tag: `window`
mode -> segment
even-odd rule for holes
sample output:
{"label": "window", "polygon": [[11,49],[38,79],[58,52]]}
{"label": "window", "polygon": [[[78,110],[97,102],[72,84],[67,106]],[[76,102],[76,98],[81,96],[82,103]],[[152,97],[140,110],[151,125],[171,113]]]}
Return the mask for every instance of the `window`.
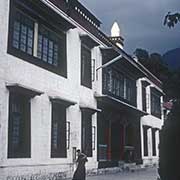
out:
{"label": "window", "polygon": [[81,85],[84,85],[85,87],[92,88],[92,81],[91,77],[92,79],[91,68],[92,70],[91,63],[91,49],[90,49],[86,46],[83,44],[81,46]]}
{"label": "window", "polygon": [[21,94],[11,92],[10,94],[9,101],[9,119],[8,138],[8,158],[30,158],[30,98]]}
{"label": "window", "polygon": [[126,98],[128,101],[133,103],[136,104],[136,85],[134,81],[128,78],[126,78]]}
{"label": "window", "polygon": [[92,157],[92,114],[90,112],[86,111],[82,111],[82,137],[81,141],[82,147],[82,152],[86,154],[88,157]]}
{"label": "window", "polygon": [[52,103],[52,120],[51,137],[51,157],[54,158],[66,157],[66,147],[67,149],[66,143],[67,139],[66,138],[66,132],[67,134],[66,127],[66,107],[57,103]]}
{"label": "window", "polygon": [[123,98],[124,96],[124,78],[121,74],[119,77],[119,96]]}
{"label": "window", "polygon": [[144,126],[143,127],[143,137],[144,151],[144,156],[148,156],[148,135],[147,137],[148,129],[150,127]]}
{"label": "window", "polygon": [[159,118],[161,118],[161,109],[160,96],[155,93],[152,91],[151,92],[151,114]]}
{"label": "window", "polygon": [[152,150],[153,156],[156,156],[156,129],[152,129]]}
{"label": "window", "polygon": [[146,87],[142,85],[142,103],[143,111],[147,112],[146,111]]}
{"label": "window", "polygon": [[38,43],[38,52],[37,54],[38,58],[47,63],[56,66],[58,66],[58,60],[60,56],[60,45],[59,43],[60,41],[57,35],[51,31],[50,31],[43,26],[39,26]]}
{"label": "window", "polygon": [[24,52],[30,55],[33,55],[33,50],[34,32],[34,22],[27,16],[21,12],[16,10],[14,19],[13,28],[13,41],[12,43],[14,48],[19,49],[19,50]]}
{"label": "window", "polygon": [[[34,12],[37,7],[35,9],[31,9],[33,5],[33,1],[28,9],[26,5],[22,5],[20,1],[11,0],[10,19],[9,34],[8,49],[8,53],[16,56],[23,60],[24,60],[58,74],[67,77],[67,73],[66,50],[66,32],[62,29],[56,24],[52,21],[47,21],[48,18],[47,11],[45,17],[41,14],[38,15],[41,11]],[[27,3],[29,2],[24,2]]]}
{"label": "window", "polygon": [[125,75],[118,71],[110,68],[103,70],[103,89],[104,93],[107,93],[116,97],[117,98],[122,99],[133,105],[136,105],[136,81],[125,76]]}

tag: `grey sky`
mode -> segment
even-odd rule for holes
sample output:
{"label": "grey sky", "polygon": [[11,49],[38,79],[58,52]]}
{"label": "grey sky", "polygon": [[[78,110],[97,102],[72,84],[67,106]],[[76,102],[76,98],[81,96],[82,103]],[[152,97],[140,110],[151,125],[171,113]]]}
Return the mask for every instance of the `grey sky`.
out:
{"label": "grey sky", "polygon": [[122,35],[125,39],[125,50],[131,54],[136,48],[143,48],[151,52],[158,52],[162,54],[171,49],[175,48],[180,47],[180,22],[176,27],[172,29],[166,28],[168,27],[163,26],[163,20],[165,15],[168,11],[175,12],[180,11],[180,0],[148,0],[150,1],[142,0],[78,0],[83,4],[100,19],[103,24],[101,29],[107,34],[110,34],[110,30],[112,25],[114,21],[117,21],[120,27]]}

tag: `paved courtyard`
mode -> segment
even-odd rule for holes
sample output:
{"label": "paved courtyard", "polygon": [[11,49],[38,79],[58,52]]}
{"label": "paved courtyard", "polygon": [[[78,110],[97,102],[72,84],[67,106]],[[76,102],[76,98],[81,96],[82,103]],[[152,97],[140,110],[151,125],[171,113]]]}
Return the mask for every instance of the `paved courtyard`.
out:
{"label": "paved courtyard", "polygon": [[87,180],[157,180],[157,169],[155,168],[148,168],[150,169],[141,170],[133,172],[125,172],[113,174],[104,175],[87,177]]}

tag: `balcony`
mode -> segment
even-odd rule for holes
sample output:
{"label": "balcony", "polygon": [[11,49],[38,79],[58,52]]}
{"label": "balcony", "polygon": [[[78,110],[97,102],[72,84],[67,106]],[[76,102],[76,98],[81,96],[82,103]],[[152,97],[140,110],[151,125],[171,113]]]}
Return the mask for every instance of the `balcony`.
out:
{"label": "balcony", "polygon": [[126,103],[131,105],[135,107],[137,107],[137,99],[136,101],[137,96],[136,80],[134,80],[126,76],[122,73],[110,68],[103,70],[103,87],[102,92],[104,95],[108,95],[113,97]]}

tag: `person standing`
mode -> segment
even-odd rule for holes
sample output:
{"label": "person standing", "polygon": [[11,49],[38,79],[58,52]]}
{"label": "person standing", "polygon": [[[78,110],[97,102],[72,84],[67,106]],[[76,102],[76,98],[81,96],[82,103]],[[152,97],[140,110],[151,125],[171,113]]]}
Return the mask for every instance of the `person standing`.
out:
{"label": "person standing", "polygon": [[78,157],[76,163],[77,161],[77,167],[75,173],[74,171],[73,179],[71,180],[85,180],[86,178],[86,174],[85,163],[88,161],[87,156],[78,149],[77,151]]}

